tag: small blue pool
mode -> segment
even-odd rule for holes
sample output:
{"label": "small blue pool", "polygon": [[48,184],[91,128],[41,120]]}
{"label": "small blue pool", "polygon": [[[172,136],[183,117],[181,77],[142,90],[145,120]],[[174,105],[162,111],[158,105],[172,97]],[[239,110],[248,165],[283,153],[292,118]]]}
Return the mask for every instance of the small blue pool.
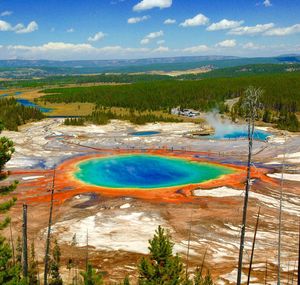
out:
{"label": "small blue pool", "polygon": [[28,107],[32,107],[37,108],[42,112],[44,113],[48,113],[52,111],[52,109],[51,108],[47,108],[41,107],[34,103],[26,99],[17,99],[17,102],[24,106]]}
{"label": "small blue pool", "polygon": [[[248,139],[248,133],[247,129],[242,129],[240,130],[235,130],[229,133],[217,134],[212,135],[208,136],[204,136],[204,138],[213,139],[233,139],[231,140],[238,139]],[[266,141],[271,135],[271,134],[265,131],[259,130],[255,130],[254,135],[254,139],[260,141]]]}
{"label": "small blue pool", "polygon": [[156,131],[138,131],[140,132],[136,132],[130,133],[130,135],[137,136],[150,136],[160,134],[160,132]]}

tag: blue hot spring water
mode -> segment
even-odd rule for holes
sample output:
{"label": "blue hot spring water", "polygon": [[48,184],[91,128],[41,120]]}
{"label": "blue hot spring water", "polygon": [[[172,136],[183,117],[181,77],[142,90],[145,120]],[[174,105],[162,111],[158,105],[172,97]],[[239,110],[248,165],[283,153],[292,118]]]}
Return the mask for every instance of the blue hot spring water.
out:
{"label": "blue hot spring water", "polygon": [[[248,138],[248,134],[247,130],[236,130],[230,133],[226,133],[222,135],[215,135],[209,136],[209,138],[218,139],[246,139]],[[266,141],[271,135],[270,133],[260,130],[255,130],[254,135],[254,139],[257,140],[262,141]]]}
{"label": "blue hot spring water", "polygon": [[193,162],[188,160],[154,155],[135,154],[133,155],[123,155],[92,159],[79,163],[77,171],[74,174],[76,178],[88,184],[93,185],[111,188],[137,188],[144,189],[169,187],[176,186],[199,183],[218,178],[223,175],[229,174],[235,171],[230,168],[207,163]]}

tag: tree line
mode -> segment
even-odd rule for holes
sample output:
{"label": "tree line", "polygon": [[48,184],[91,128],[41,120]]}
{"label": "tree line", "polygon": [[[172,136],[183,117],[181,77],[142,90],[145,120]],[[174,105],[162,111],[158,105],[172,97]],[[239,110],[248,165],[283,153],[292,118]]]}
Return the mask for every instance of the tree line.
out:
{"label": "tree line", "polygon": [[67,75],[47,76],[43,78],[39,79],[17,80],[2,82],[0,86],[7,87],[20,87],[25,88],[42,87],[52,85],[79,84],[77,85],[91,83],[89,84],[104,83],[126,83],[145,82],[152,81],[167,80],[171,77],[166,75],[144,74],[127,74],[129,73],[116,74],[102,73],[104,74],[90,75]]}
{"label": "tree line", "polygon": [[78,118],[66,118],[64,122],[65,125],[82,126],[88,123],[99,125],[104,125],[108,124],[111,120],[116,119],[121,120],[125,120],[137,125],[143,125],[147,123],[164,122],[180,122],[184,121],[180,118],[173,117],[168,115],[169,114],[163,115],[164,114],[159,115],[152,113],[129,112],[128,114],[119,114],[110,110],[99,109],[95,111],[91,114],[87,116]]}
{"label": "tree line", "polygon": [[0,121],[2,121],[5,128],[9,130],[16,131],[18,130],[18,126],[19,126],[28,122],[40,120],[44,118],[43,114],[39,109],[31,107],[27,107],[20,104],[13,98],[3,98],[1,99],[0,100]]}
{"label": "tree line", "polygon": [[[245,90],[249,85],[260,86],[264,91],[261,100],[261,105],[262,112],[260,119],[266,122],[276,123],[279,128],[287,129],[293,131],[299,130],[299,124],[296,113],[300,111],[300,72],[290,73],[266,75],[231,78],[220,78],[206,79],[198,81],[163,81],[141,82],[128,85],[116,86],[105,86],[62,88],[49,89],[42,91],[48,94],[39,99],[46,102],[59,103],[88,102],[95,103],[98,108],[106,107],[110,108],[114,107],[118,107],[141,111],[152,111],[161,110],[167,112],[173,107],[180,106],[183,108],[191,108],[203,111],[210,111],[217,108],[221,113],[228,112],[225,102],[227,99],[238,98],[242,98]],[[233,107],[232,117],[241,116],[243,111],[240,104],[241,101]]]}

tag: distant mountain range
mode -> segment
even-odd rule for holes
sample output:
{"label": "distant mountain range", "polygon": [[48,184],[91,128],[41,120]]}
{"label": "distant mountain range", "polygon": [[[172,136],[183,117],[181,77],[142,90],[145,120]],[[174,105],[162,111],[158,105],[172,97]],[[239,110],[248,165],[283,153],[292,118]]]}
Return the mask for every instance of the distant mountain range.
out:
{"label": "distant mountain range", "polygon": [[42,77],[54,75],[71,75],[109,73],[149,73],[155,71],[161,71],[165,72],[197,69],[207,67],[212,70],[216,69],[257,64],[269,64],[296,63],[300,62],[300,55],[283,55],[276,57],[243,58],[232,56],[200,56],[178,57],[155,58],[120,60],[84,60],[62,61],[40,60],[24,60],[20,59],[8,60],[0,60],[0,78],[25,78]]}
{"label": "distant mountain range", "polygon": [[26,60],[20,59],[4,60],[0,60],[0,67],[62,67],[75,68],[98,67],[114,67],[135,66],[139,66],[157,64],[167,64],[184,63],[207,62],[223,61],[232,60],[233,62],[242,60],[249,63],[258,62],[262,63],[279,62],[300,62],[300,55],[294,54],[289,54],[287,55],[281,55],[277,57],[244,58],[233,56],[221,56],[217,55],[213,56],[197,56],[175,57],[153,58],[140,59],[104,60],[73,60],[69,61],[41,60]]}
{"label": "distant mountain range", "polygon": [[300,62],[300,55],[295,54],[291,54],[289,55],[282,55],[276,58],[280,61],[283,62],[289,62],[296,63]]}
{"label": "distant mountain range", "polygon": [[238,59],[238,57],[230,56],[191,56],[189,57],[176,57],[154,58],[139,59],[105,60],[79,60],[63,61],[41,60],[24,60],[20,59],[6,60],[0,60],[0,67],[65,67],[74,68],[97,67],[115,67],[137,65],[161,64],[174,63],[182,63],[197,62],[208,61],[227,60]]}

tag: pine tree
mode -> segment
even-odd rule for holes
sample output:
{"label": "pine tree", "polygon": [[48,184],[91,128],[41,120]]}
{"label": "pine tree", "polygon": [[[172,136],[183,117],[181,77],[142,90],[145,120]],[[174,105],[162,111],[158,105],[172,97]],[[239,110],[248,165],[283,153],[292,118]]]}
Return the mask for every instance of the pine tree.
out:
{"label": "pine tree", "polygon": [[[5,137],[1,137],[0,140],[0,172],[2,172],[5,165],[11,158],[12,155],[14,151],[13,142],[9,139]],[[0,128],[0,133],[1,133],[3,125],[1,123]]]}
{"label": "pine tree", "polygon": [[[5,238],[0,234],[0,284],[19,284],[20,269],[21,268],[14,264],[12,258],[12,251],[11,247],[7,242]],[[6,178],[6,177],[3,173],[4,166],[10,159],[14,151],[13,145],[12,141],[5,137],[0,137],[0,181]],[[17,198],[13,198],[0,204],[0,213],[7,212],[14,204]],[[11,185],[3,187],[0,187],[0,196],[6,195],[13,191],[16,187],[17,183],[16,182]],[[6,217],[4,221],[0,222],[0,230],[4,229],[10,222],[10,218]],[[0,121],[0,134],[3,129],[3,125]]]}
{"label": "pine tree", "polygon": [[197,269],[195,273],[194,281],[194,285],[202,285],[203,283],[202,271],[198,268]]}
{"label": "pine tree", "polygon": [[[7,162],[11,159],[11,157],[15,150],[13,144],[13,142],[9,139],[5,137],[0,137],[0,181],[6,178],[6,176],[3,172],[4,167]],[[17,181],[14,182],[14,183],[8,186],[0,186],[0,196],[4,196],[7,195],[13,191],[14,191],[17,185]],[[0,203],[0,213],[2,213],[6,212],[15,204],[16,198],[13,198],[9,200],[2,203]],[[2,229],[6,226],[8,225],[9,218],[7,218],[2,222],[0,224],[0,229]],[[0,135],[4,127],[1,121],[0,122]]]}
{"label": "pine tree", "polygon": [[[72,254],[72,256],[69,260],[68,264],[69,274],[70,275],[72,267],[73,268],[75,269],[74,276],[72,277],[72,281],[73,283],[71,284],[77,284],[78,282],[77,265],[77,263],[75,259]],[[76,233],[72,236],[72,240],[71,245],[72,247],[76,247],[77,243],[77,240]]]}
{"label": "pine tree", "polygon": [[16,250],[16,260],[15,269],[15,273],[17,280],[21,281],[22,264],[22,242],[20,236],[17,237]]}
{"label": "pine tree", "polygon": [[6,284],[14,278],[14,273],[10,264],[12,256],[12,252],[10,247],[8,243],[6,241],[4,237],[0,236],[0,284]]}
{"label": "pine tree", "polygon": [[22,264],[22,245],[20,236],[19,235],[17,239],[16,250],[16,262],[20,267]]}
{"label": "pine tree", "polygon": [[271,123],[272,121],[272,114],[270,110],[266,109],[264,112],[262,120],[264,121],[262,122]]}
{"label": "pine tree", "polygon": [[128,276],[127,276],[124,278],[123,285],[130,285],[130,281]]}
{"label": "pine tree", "polygon": [[51,277],[49,281],[49,285],[62,285],[63,283],[59,270],[60,268],[60,261],[61,255],[60,248],[56,239],[55,238],[54,245],[52,252],[52,259],[50,263],[50,275]]}
{"label": "pine tree", "polygon": [[150,247],[149,245],[150,257],[142,259],[139,265],[139,285],[160,285],[175,285],[183,283],[183,264],[180,259],[178,255],[173,255],[172,251],[174,244],[170,241],[170,236],[163,228],[159,226],[152,240],[149,241]]}
{"label": "pine tree", "polygon": [[81,272],[81,274],[84,280],[84,285],[102,285],[103,283],[103,281],[102,274],[98,272],[93,268],[91,264],[88,264],[85,272]]}
{"label": "pine tree", "polygon": [[38,272],[38,264],[35,257],[35,249],[34,242],[32,242],[30,251],[29,268],[28,272],[29,282],[30,285],[34,285],[38,284],[38,276],[37,278]]}
{"label": "pine tree", "polygon": [[206,275],[202,284],[205,285],[213,285],[213,281],[210,273],[208,271],[208,274]]}

